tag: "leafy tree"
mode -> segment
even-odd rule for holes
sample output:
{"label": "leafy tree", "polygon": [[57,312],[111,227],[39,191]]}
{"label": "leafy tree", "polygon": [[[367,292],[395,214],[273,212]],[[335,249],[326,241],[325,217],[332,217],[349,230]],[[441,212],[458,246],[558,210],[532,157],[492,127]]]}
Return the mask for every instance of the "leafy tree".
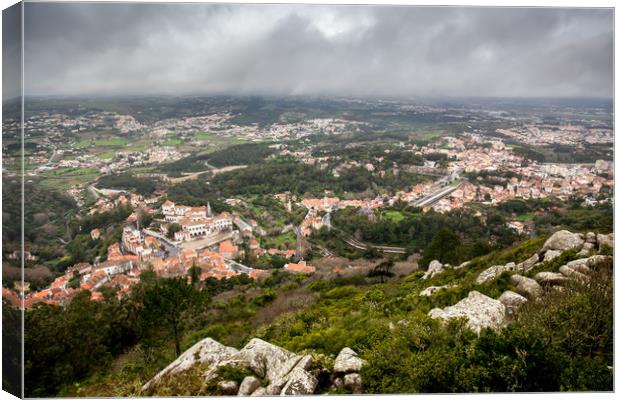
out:
{"label": "leafy tree", "polygon": [[168,227],[168,232],[167,234],[169,238],[174,238],[174,234],[180,231],[181,231],[182,228],[180,224],[176,223],[171,223]]}

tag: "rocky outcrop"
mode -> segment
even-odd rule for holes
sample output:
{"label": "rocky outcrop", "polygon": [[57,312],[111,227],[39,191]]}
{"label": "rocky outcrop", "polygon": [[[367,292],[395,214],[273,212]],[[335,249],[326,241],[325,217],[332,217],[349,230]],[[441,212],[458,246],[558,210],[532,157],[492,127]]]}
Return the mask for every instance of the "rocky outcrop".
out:
{"label": "rocky outcrop", "polygon": [[556,232],[545,242],[541,251],[545,252],[549,250],[556,250],[561,252],[573,249],[576,250],[580,250],[584,242],[584,235],[579,233],[573,233],[569,231],[565,230],[561,230]]}
{"label": "rocky outcrop", "polygon": [[476,284],[484,284],[493,280],[499,277],[502,273],[515,270],[516,266],[514,262],[512,262],[505,265],[496,265],[489,268],[484,271],[480,274],[476,280]]}
{"label": "rocky outcrop", "polygon": [[525,297],[519,294],[512,291],[506,290],[498,299],[506,308],[506,313],[508,317],[512,317],[516,314],[520,307],[528,301]]}
{"label": "rocky outcrop", "polygon": [[560,273],[552,272],[539,272],[534,276],[534,280],[538,283],[543,286],[562,285],[568,281],[567,277]]}
{"label": "rocky outcrop", "polygon": [[[340,381],[341,387],[353,393],[362,393],[362,383],[360,371],[365,362],[351,348],[343,348],[335,361],[333,370],[313,370],[313,357],[309,355],[299,355],[257,338],[252,339],[247,345],[240,350],[225,346],[208,337],[193,346],[143,386],[143,391],[156,386],[164,376],[180,373],[197,365],[204,365],[204,378],[203,387],[213,387],[216,394],[227,395],[255,396],[292,395],[307,395],[315,392],[319,382],[318,376],[325,373]],[[219,376],[222,367],[235,367],[249,370],[253,375],[245,376],[241,382],[223,379]],[[266,382],[266,386],[262,387],[262,382]]]}
{"label": "rocky outcrop", "polygon": [[225,359],[229,358],[237,354],[239,350],[225,346],[210,338],[206,338],[194,345],[161,371],[153,378],[142,387],[143,391],[157,383],[165,376],[171,374],[176,374],[192,367],[197,364],[214,365]]}
{"label": "rocky outcrop", "polygon": [[429,312],[430,318],[440,318],[446,320],[458,318],[466,318],[468,327],[478,334],[483,328],[488,327],[494,329],[498,329],[504,326],[506,313],[505,306],[499,301],[491,298],[476,291],[471,291],[466,298],[451,306],[445,307],[444,309],[436,308]]}
{"label": "rocky outcrop", "polygon": [[444,265],[439,262],[440,261],[434,260],[430,262],[430,263],[427,270],[423,276],[422,279],[426,280],[432,278],[438,274],[444,272]]}
{"label": "rocky outcrop", "polygon": [[587,256],[591,251],[595,250],[596,246],[595,244],[589,242],[585,242],[581,249],[577,254],[577,255],[582,256]]}
{"label": "rocky outcrop", "polygon": [[529,278],[519,275],[511,275],[511,281],[516,287],[517,292],[530,300],[536,299],[542,296],[543,291],[541,286],[533,279]]}

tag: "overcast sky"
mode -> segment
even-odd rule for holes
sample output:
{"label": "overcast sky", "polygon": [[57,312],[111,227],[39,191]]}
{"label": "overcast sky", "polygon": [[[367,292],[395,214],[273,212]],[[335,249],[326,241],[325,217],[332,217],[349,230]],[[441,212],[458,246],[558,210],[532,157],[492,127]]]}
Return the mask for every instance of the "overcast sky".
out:
{"label": "overcast sky", "polygon": [[27,94],[49,95],[98,94],[233,94],[427,96],[612,97],[612,83],[613,15],[611,9],[567,9],[316,6],[296,5],[108,4],[25,3],[25,90]]}

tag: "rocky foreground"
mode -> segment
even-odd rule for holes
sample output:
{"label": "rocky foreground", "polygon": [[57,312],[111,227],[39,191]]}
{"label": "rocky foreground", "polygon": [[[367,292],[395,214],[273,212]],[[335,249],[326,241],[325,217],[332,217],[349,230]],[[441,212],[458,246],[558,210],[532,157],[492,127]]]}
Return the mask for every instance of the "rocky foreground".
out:
{"label": "rocky foreground", "polygon": [[[252,339],[247,345],[240,350],[225,346],[209,337],[194,345],[142,387],[142,393],[146,395],[157,394],[159,387],[175,376],[196,367],[202,367],[201,373],[204,378],[202,388],[215,388],[212,394],[250,396],[273,395],[300,395],[313,394],[317,388],[319,375],[325,375],[325,371],[314,365],[312,355],[298,355],[257,338]],[[360,371],[364,363],[352,349],[343,348],[335,360],[333,371],[328,371],[328,375],[334,389],[356,394],[361,393],[362,385]],[[220,372],[227,368],[232,368],[250,373],[239,381],[225,379]]]}
{"label": "rocky foreground", "polygon": [[[344,347],[339,353],[332,366],[328,369],[309,354],[299,355],[257,338],[253,339],[240,350],[226,346],[210,338],[206,338],[194,345],[142,387],[141,395],[161,395],[160,388],[188,371],[198,368],[200,386],[194,394],[209,394],[255,396],[266,395],[305,395],[317,393],[319,387],[329,387],[330,391],[359,394],[363,391],[361,371],[365,363],[352,349]],[[485,328],[498,330],[513,321],[523,304],[539,300],[550,291],[557,290],[561,291],[573,281],[588,282],[590,273],[603,263],[612,262],[612,256],[597,254],[613,248],[613,234],[605,235],[591,233],[581,234],[563,230],[555,233],[546,241],[540,250],[522,262],[491,266],[478,274],[476,284],[480,288],[492,283],[506,273],[510,274],[510,280],[516,291],[506,290],[496,300],[472,289],[466,297],[451,306],[433,309],[427,314],[432,318],[447,320],[463,318],[471,330],[478,333]],[[451,269],[467,268],[469,262],[453,267],[433,260],[421,280],[430,279]],[[456,282],[440,286],[430,286],[420,291],[419,296],[432,296],[439,291],[456,286]],[[570,251],[571,258],[580,257],[569,261],[557,268],[557,260],[552,272],[549,262]],[[224,371],[232,369],[239,372],[233,380]]]}

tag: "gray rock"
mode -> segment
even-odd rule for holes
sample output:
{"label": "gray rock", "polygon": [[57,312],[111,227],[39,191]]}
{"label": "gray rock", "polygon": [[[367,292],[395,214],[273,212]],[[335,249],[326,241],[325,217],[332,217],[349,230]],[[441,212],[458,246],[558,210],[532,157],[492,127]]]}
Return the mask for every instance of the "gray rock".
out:
{"label": "gray rock", "polygon": [[356,352],[349,348],[345,347],[339,353],[335,360],[334,367],[334,373],[346,373],[359,372],[362,368],[365,363],[365,361],[360,358]]}
{"label": "gray rock", "polygon": [[609,247],[613,248],[614,246],[613,239],[614,241],[613,234],[614,233],[611,233],[607,235],[601,234],[597,234],[596,239],[597,237],[597,242],[599,249],[600,250],[603,245],[609,246]]}
{"label": "gray rock", "polygon": [[542,295],[543,291],[541,286],[533,279],[518,275],[511,276],[511,280],[516,287],[517,292],[523,295],[530,300],[538,298]]}
{"label": "gray rock", "polygon": [[585,237],[586,243],[592,244],[596,244],[597,242],[597,238],[595,233],[593,232],[588,232]]}
{"label": "gray rock", "polygon": [[568,279],[560,273],[552,272],[540,272],[535,275],[534,278],[535,281],[544,286],[547,285],[562,285],[566,283]]}
{"label": "gray rock", "polygon": [[545,242],[543,246],[542,251],[553,250],[564,251],[573,249],[578,250],[580,249],[584,242],[583,234],[577,233],[573,233],[569,231],[565,230],[561,230],[556,232]]}
{"label": "gray rock", "polygon": [[540,260],[539,255],[534,253],[531,257],[524,261],[516,265],[515,271],[519,272],[520,274],[524,274],[526,273],[534,267]]}
{"label": "gray rock", "polygon": [[218,382],[217,387],[218,391],[223,395],[236,395],[238,390],[238,386],[237,382],[233,381],[220,381],[222,382]]}
{"label": "gray rock", "polygon": [[497,299],[506,307],[506,311],[509,317],[510,316],[514,315],[523,304],[527,303],[528,300],[523,296],[517,293],[507,290]]}
{"label": "gray rock", "polygon": [[348,390],[355,394],[362,394],[362,379],[360,373],[351,373],[344,376],[344,387]]}
{"label": "gray rock", "polygon": [[225,346],[210,338],[206,338],[191,347],[149,381],[142,387],[143,391],[147,389],[161,380],[161,378],[169,374],[176,374],[190,368],[196,364],[200,364],[215,365],[225,359],[233,356],[238,353],[237,349]]}
{"label": "gray rock", "polygon": [[443,272],[444,270],[444,266],[439,262],[440,261],[434,260],[430,262],[428,269],[425,273],[422,278],[423,280],[429,279]]}
{"label": "gray rock", "polygon": [[282,388],[283,387],[275,384],[269,384],[265,389],[264,395],[268,396],[272,396],[279,395],[281,392]]}
{"label": "gray rock", "polygon": [[476,280],[476,284],[484,284],[493,280],[499,277],[502,273],[514,270],[516,266],[513,262],[505,265],[496,265],[491,267],[480,273]]}
{"label": "gray rock", "polygon": [[570,279],[574,279],[580,281],[586,281],[590,278],[588,276],[576,270],[571,268],[566,265],[559,267],[559,269],[560,273]]}
{"label": "gray rock", "polygon": [[432,318],[440,318],[446,320],[458,318],[466,318],[468,327],[478,334],[482,328],[489,327],[493,329],[498,329],[504,326],[506,313],[505,306],[500,302],[476,291],[471,291],[467,298],[463,299],[454,305],[443,309],[437,308],[430,311],[428,315]]}
{"label": "gray rock", "polygon": [[260,380],[253,376],[246,376],[241,383],[239,387],[238,394],[240,396],[248,396],[254,393],[261,385]]}
{"label": "gray rock", "polygon": [[296,367],[288,376],[287,382],[281,390],[280,395],[304,395],[313,394],[319,381],[314,376],[304,369]]}
{"label": "gray rock", "polygon": [[551,261],[552,260],[558,257],[562,254],[562,251],[558,250],[547,250],[544,255],[543,262]]}

